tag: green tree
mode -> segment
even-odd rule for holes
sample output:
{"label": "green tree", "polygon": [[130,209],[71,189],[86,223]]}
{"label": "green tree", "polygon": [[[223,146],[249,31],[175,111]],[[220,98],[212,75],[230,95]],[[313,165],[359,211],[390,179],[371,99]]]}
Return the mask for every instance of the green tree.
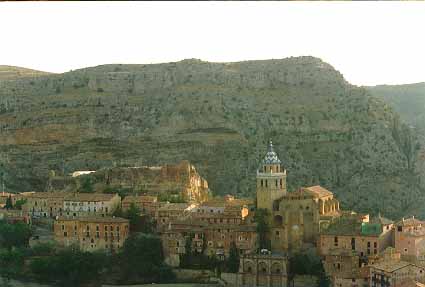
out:
{"label": "green tree", "polygon": [[229,256],[226,262],[226,267],[227,271],[233,273],[237,273],[239,269],[240,260],[239,255],[239,251],[234,241],[232,241],[230,246],[229,255]]}
{"label": "green tree", "polygon": [[77,249],[73,249],[69,248],[58,252],[56,255],[47,257],[39,257],[32,260],[30,264],[30,269],[39,282],[45,282],[56,283],[60,286],[81,286],[94,280],[99,278],[103,269],[105,268],[105,262],[108,262],[104,253],[97,253],[83,252]]}
{"label": "green tree", "polygon": [[8,195],[10,196],[6,199],[5,208],[7,209],[11,209],[13,208],[13,204],[11,195]]}
{"label": "green tree", "polygon": [[10,279],[18,277],[18,276],[22,271],[24,263],[24,257],[23,252],[19,249],[8,250],[3,248],[0,252],[0,276],[3,277],[4,285],[8,286]]}
{"label": "green tree", "polygon": [[23,205],[27,202],[27,199],[20,199],[16,201],[15,204],[14,208],[20,210],[21,210]]}
{"label": "green tree", "polygon": [[20,222],[15,224],[11,224],[1,221],[0,222],[0,247],[6,248],[10,250],[14,247],[24,247],[28,245],[29,239],[31,235],[31,230],[28,225]]}
{"label": "green tree", "polygon": [[139,229],[141,224],[141,218],[140,216],[141,212],[139,208],[133,203],[131,203],[131,204],[127,212],[126,212],[124,217],[130,220],[130,229],[131,231],[135,231]]}
{"label": "green tree", "polygon": [[255,215],[254,219],[257,224],[256,229],[257,232],[259,237],[259,248],[262,249],[266,249],[270,250],[271,245],[270,240],[267,239],[267,235],[270,229],[267,220],[269,213],[267,209],[257,209],[255,213]]}
{"label": "green tree", "polygon": [[120,254],[118,255],[121,272],[121,278],[129,282],[136,282],[142,280],[145,282],[161,282],[163,278],[172,278],[173,276],[170,269],[163,263],[163,259],[162,246],[160,238],[156,236],[141,233],[131,235],[125,242]]}
{"label": "green tree", "polygon": [[181,255],[180,260],[180,266],[184,268],[190,267],[192,263],[192,257],[195,256],[196,256],[192,251],[192,236],[190,235],[185,238],[185,253]]}
{"label": "green tree", "polygon": [[84,176],[81,180],[81,184],[79,190],[81,192],[86,193],[90,193],[94,192],[93,184],[92,180],[90,176]]}

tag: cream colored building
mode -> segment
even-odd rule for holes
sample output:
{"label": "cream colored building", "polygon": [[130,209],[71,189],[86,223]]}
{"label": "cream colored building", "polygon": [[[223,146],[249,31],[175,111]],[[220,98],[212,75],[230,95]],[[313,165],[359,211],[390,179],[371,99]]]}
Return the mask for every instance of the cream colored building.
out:
{"label": "cream colored building", "polygon": [[91,193],[73,193],[66,196],[63,201],[63,215],[68,216],[75,216],[79,217],[88,216],[95,216],[93,215],[106,216],[112,214],[121,204],[121,197],[117,194]]}

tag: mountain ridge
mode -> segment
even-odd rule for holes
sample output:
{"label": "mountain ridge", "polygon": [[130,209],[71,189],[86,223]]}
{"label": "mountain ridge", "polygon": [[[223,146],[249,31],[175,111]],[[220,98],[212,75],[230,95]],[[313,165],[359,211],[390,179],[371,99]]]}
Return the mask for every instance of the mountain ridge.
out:
{"label": "mountain ridge", "polygon": [[104,65],[30,79],[0,81],[0,157],[7,189],[23,192],[32,188],[43,189],[50,170],[71,171],[116,166],[156,165],[189,160],[208,181],[212,190],[217,194],[255,195],[255,171],[266,147],[266,142],[271,138],[288,172],[289,189],[293,190],[301,186],[320,184],[335,192],[345,207],[382,214],[392,217],[405,215],[405,209],[422,196],[421,178],[415,170],[418,159],[415,140],[391,108],[378,98],[371,96],[365,88],[352,85],[345,80],[342,74],[320,59],[308,56],[282,59],[224,63],[215,63],[193,60],[147,65],[128,65],[118,64]]}

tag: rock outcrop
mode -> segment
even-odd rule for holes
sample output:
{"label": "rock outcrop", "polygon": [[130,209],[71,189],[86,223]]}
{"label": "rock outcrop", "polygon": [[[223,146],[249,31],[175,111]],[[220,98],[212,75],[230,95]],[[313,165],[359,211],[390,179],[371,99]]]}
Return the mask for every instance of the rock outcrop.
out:
{"label": "rock outcrop", "polygon": [[413,149],[408,159],[404,151],[411,136],[390,107],[368,93],[365,89],[351,85],[333,67],[314,57],[299,57],[277,60],[251,61],[232,63],[212,63],[191,59],[175,63],[148,65],[107,65],[73,71],[65,74],[43,76],[30,79],[0,80],[0,164],[8,190],[22,191],[45,188],[50,170],[67,173],[77,170],[96,170],[109,167],[162,165],[187,160],[194,164],[216,194],[255,195],[255,173],[259,160],[265,151],[267,141],[271,138],[288,172],[289,189],[319,184],[336,193],[344,208],[354,208],[359,211],[379,212],[390,217],[401,216],[412,203],[422,199],[419,176],[412,169],[418,159]]}

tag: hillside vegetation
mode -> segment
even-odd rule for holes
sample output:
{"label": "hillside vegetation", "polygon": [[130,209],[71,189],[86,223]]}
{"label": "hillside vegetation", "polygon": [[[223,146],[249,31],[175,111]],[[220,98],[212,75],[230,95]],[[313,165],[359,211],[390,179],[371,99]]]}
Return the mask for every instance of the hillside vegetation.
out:
{"label": "hillside vegetation", "polygon": [[417,171],[419,147],[413,134],[400,121],[398,116],[388,104],[370,95],[366,89],[351,85],[333,67],[314,57],[299,57],[277,60],[252,61],[229,63],[213,63],[192,59],[174,63],[147,65],[106,65],[78,70],[62,74],[12,80],[0,80],[0,167],[3,171],[6,188],[14,191],[45,190],[49,172],[68,173],[78,170],[95,170],[103,167],[157,165],[189,160],[206,180],[215,194],[255,195],[255,171],[265,151],[267,141],[271,138],[288,172],[288,183],[291,191],[301,186],[320,184],[336,193],[344,207],[395,217],[405,215],[407,207],[422,200],[421,173]]}
{"label": "hillside vegetation", "polygon": [[0,65],[0,80],[12,80],[20,78],[31,77],[35,77],[44,75],[48,75],[51,73],[46,72],[29,69],[25,68],[17,67],[12,66]]}

